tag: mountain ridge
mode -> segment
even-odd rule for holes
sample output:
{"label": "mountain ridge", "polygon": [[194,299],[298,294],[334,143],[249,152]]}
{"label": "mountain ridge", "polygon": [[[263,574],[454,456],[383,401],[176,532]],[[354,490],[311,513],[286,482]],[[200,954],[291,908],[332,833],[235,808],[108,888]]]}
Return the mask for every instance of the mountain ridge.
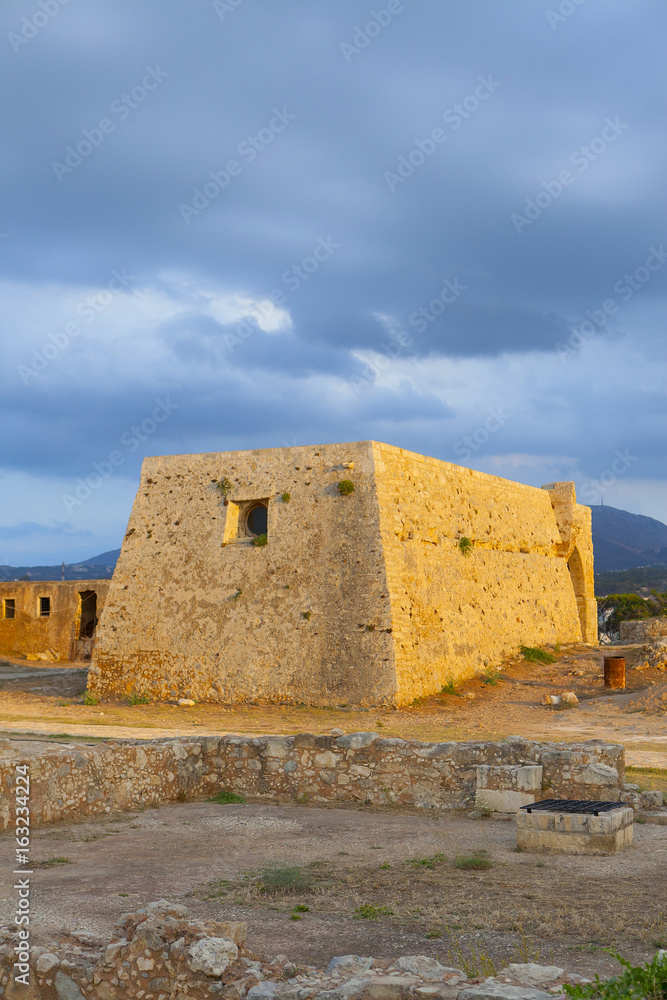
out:
{"label": "mountain ridge", "polygon": [[[591,505],[594,554],[596,573],[623,571],[638,568],[667,566],[667,525],[657,519],[605,505]],[[104,552],[82,561],[65,565],[65,580],[111,578],[120,552],[119,548]],[[60,580],[62,573],[62,565],[17,566],[0,566],[0,582],[11,581],[27,576],[32,580]]]}

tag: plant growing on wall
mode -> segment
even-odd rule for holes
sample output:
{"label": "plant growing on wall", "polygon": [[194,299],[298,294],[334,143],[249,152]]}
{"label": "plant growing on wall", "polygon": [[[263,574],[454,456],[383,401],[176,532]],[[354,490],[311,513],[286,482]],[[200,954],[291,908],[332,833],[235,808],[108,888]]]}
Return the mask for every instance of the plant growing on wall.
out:
{"label": "plant growing on wall", "polygon": [[341,495],[349,495],[353,492],[355,488],[353,483],[349,480],[343,480],[338,483],[338,490]]}
{"label": "plant growing on wall", "polygon": [[254,537],[251,544],[257,547],[262,547],[267,545],[268,541],[267,534],[263,533]]}
{"label": "plant growing on wall", "polygon": [[288,492],[284,492],[281,496],[281,500],[285,503],[289,503],[291,499],[291,494]]}
{"label": "plant growing on wall", "polygon": [[460,551],[462,555],[467,556],[471,554],[474,543],[471,538],[464,536],[459,539],[458,546]]}
{"label": "plant growing on wall", "polygon": [[215,488],[225,499],[232,488],[232,484],[227,477],[224,477],[218,481],[214,481]]}

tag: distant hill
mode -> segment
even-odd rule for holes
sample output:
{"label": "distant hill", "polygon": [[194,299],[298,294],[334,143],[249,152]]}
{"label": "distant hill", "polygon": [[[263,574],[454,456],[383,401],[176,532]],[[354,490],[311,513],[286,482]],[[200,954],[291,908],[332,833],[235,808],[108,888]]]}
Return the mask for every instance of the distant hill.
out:
{"label": "distant hill", "polygon": [[[120,553],[120,549],[108,551],[81,562],[65,565],[65,580],[93,579],[107,579],[111,577]],[[33,581],[58,580],[62,579],[62,566],[14,566],[0,565],[0,582],[17,580],[26,577]]]}
{"label": "distant hill", "polygon": [[595,567],[596,573],[634,569],[638,567],[661,566],[667,567],[667,525],[658,520],[611,507],[595,505],[591,507]]}
{"label": "distant hill", "polygon": [[[656,519],[608,506],[591,506],[596,583],[596,592],[599,596],[615,592],[641,592],[652,587],[661,591],[667,589],[667,525]],[[65,566],[65,580],[111,578],[120,553],[120,548],[102,553],[87,560]],[[50,566],[0,566],[0,581],[16,580],[28,575],[31,580],[61,580],[61,565]]]}
{"label": "distant hill", "polygon": [[650,597],[653,590],[663,593],[667,590],[667,565],[662,566],[633,568],[627,570],[609,571],[595,574],[595,597],[602,597],[614,594],[625,594],[630,593],[645,597]]}

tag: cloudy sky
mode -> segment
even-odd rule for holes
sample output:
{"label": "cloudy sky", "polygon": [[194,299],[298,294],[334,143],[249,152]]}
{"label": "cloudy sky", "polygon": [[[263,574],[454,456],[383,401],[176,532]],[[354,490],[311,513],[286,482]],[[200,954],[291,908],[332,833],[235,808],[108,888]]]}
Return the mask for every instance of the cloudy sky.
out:
{"label": "cloudy sky", "polygon": [[667,9],[660,0],[366,0],[3,0],[0,12],[0,100],[2,108],[0,243],[1,374],[0,564],[81,560],[120,544],[144,455],[299,445],[372,438],[538,486],[555,479],[575,480],[580,501],[607,504],[667,520],[665,483],[667,262],[665,129]]}

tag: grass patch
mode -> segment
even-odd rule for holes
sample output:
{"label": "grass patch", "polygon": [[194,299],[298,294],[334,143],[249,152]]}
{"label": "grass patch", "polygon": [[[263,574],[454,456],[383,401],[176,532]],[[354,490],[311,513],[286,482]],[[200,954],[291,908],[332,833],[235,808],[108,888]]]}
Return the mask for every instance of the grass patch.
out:
{"label": "grass patch", "polygon": [[300,866],[277,865],[265,867],[259,871],[257,878],[257,883],[260,890],[265,893],[275,895],[309,891],[313,885],[313,877]]}
{"label": "grass patch", "polygon": [[481,679],[484,684],[496,686],[499,683],[501,676],[500,672],[494,668],[490,667],[487,667]]}
{"label": "grass patch", "polygon": [[527,662],[536,662],[548,664],[556,662],[557,657],[550,653],[538,647],[534,647],[522,645],[518,648]]}
{"label": "grass patch", "polygon": [[46,860],[33,862],[32,865],[33,868],[51,868],[70,864],[72,863],[69,858],[61,856],[57,856]]}
{"label": "grass patch", "polygon": [[658,768],[646,767],[634,767],[628,766],[626,769],[626,775],[629,780],[639,785],[642,790],[657,790],[667,794],[667,770]]}
{"label": "grass patch", "polygon": [[457,689],[455,681],[452,679],[450,679],[441,687],[440,694],[446,694],[453,695],[457,694]]}
{"label": "grass patch", "polygon": [[230,880],[222,879],[211,882],[208,884],[202,898],[205,899],[215,899],[223,897],[227,895],[231,885]]}
{"label": "grass patch", "polygon": [[246,804],[247,800],[243,795],[230,791],[221,791],[214,796],[208,799],[209,802],[219,804]]}
{"label": "grass patch", "polygon": [[455,867],[464,870],[486,870],[492,868],[492,862],[486,856],[487,852],[481,849],[473,852],[471,855],[458,856],[454,862]]}
{"label": "grass patch", "polygon": [[252,539],[252,545],[258,547],[265,547],[268,543],[268,537],[266,533],[261,534],[256,536]]}
{"label": "grass patch", "polygon": [[439,865],[443,863],[447,860],[444,854],[438,852],[432,856],[420,857],[407,860],[406,864],[410,865],[416,868],[421,868],[434,869]]}
{"label": "grass patch", "polygon": [[146,694],[140,694],[137,692],[133,692],[128,696],[126,700],[128,704],[132,706],[139,705],[145,705],[150,703],[150,697]]}
{"label": "grass patch", "polygon": [[84,705],[95,705],[99,704],[99,699],[89,691],[85,691],[82,700]]}
{"label": "grass patch", "polygon": [[354,912],[354,918],[357,919],[378,920],[382,916],[392,916],[393,912],[391,909],[385,906],[376,906],[369,904],[365,904],[356,908]]}

